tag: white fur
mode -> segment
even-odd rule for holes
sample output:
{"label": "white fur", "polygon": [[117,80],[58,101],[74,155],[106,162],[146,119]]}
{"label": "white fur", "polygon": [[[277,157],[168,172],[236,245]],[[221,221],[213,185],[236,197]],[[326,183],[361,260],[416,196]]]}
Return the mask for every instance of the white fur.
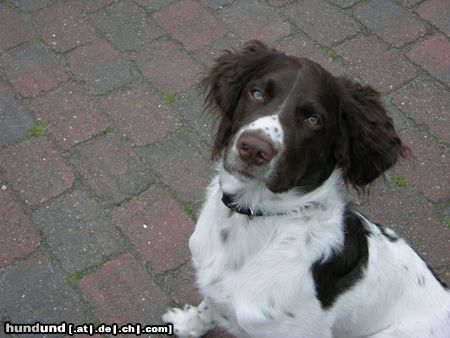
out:
{"label": "white fur", "polygon": [[[170,312],[163,317],[164,321],[174,323],[180,337],[200,337],[211,325],[210,319],[236,336],[261,338],[268,337],[344,337],[382,337],[399,338],[450,337],[450,294],[440,286],[426,265],[403,240],[389,241],[374,224],[366,220],[365,225],[371,234],[368,238],[369,260],[363,278],[347,291],[343,292],[329,309],[324,310],[317,298],[311,268],[313,263],[342,249],[344,237],[342,229],[345,202],[340,192],[340,171],[336,170],[322,186],[308,194],[299,194],[293,190],[280,194],[275,194],[253,180],[241,180],[231,175],[219,163],[218,172],[208,189],[207,197],[194,232],[189,242],[194,266],[197,271],[198,287],[206,299],[201,306],[208,308],[208,320],[201,320],[192,308]],[[241,203],[268,211],[286,211],[286,215],[249,218],[231,211],[221,202],[222,192],[237,194]],[[417,278],[423,278],[425,287],[418,287]]]}

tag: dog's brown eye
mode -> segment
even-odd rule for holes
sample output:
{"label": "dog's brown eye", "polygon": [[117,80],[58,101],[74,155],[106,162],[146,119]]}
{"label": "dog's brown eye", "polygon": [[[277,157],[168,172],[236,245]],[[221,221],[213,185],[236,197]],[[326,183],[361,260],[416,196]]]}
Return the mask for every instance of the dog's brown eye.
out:
{"label": "dog's brown eye", "polygon": [[320,118],[318,116],[314,115],[313,115],[311,116],[310,116],[306,118],[306,122],[310,124],[311,125],[315,126],[320,124]]}
{"label": "dog's brown eye", "polygon": [[251,90],[251,95],[258,101],[262,101],[264,100],[264,96],[262,92],[258,90],[253,90],[252,92]]}

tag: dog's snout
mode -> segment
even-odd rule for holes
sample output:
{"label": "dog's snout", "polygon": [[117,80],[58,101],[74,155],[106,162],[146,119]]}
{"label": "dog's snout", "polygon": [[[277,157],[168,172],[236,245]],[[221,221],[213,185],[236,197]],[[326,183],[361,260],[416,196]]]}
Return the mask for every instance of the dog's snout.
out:
{"label": "dog's snout", "polygon": [[251,165],[258,166],[269,163],[275,156],[278,153],[271,143],[262,136],[256,133],[250,132],[244,132],[239,138],[237,142],[237,149],[240,157],[246,164]]}

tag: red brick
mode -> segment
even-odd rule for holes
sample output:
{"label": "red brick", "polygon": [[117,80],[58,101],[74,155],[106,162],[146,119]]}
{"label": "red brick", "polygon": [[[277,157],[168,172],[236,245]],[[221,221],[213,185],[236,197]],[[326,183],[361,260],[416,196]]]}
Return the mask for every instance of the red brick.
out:
{"label": "red brick", "polygon": [[97,193],[101,197],[109,204],[115,204],[120,202],[143,190],[153,179],[143,162],[139,158],[130,146],[119,138],[112,134],[109,134],[96,138],[71,149],[71,158],[76,167],[89,184]]}
{"label": "red brick", "polygon": [[71,187],[75,177],[73,171],[65,165],[63,158],[55,151],[45,137],[32,138],[13,146],[11,146],[0,152],[0,166],[6,171],[6,179],[25,201],[29,205],[34,206],[60,194]]}
{"label": "red brick", "polygon": [[162,272],[176,267],[185,262],[190,256],[188,245],[188,240],[194,229],[194,225],[184,212],[182,208],[166,193],[156,188],[152,188],[140,196],[134,199],[122,206],[113,213],[113,217],[144,259],[148,261],[154,270],[158,272]]}
{"label": "red brick", "polygon": [[204,146],[196,140],[191,133],[179,132],[148,149],[141,149],[140,153],[151,168],[156,171],[161,178],[174,190],[183,201],[191,203],[197,203],[203,200],[206,188],[214,172],[213,165],[209,160],[208,154]]}
{"label": "red brick", "polygon": [[83,18],[79,10],[66,3],[58,3],[53,6],[44,9],[36,13],[32,18],[36,30],[43,38],[50,47],[59,52],[65,52],[93,40],[94,36],[94,30]]}
{"label": "red brick", "polygon": [[46,91],[56,87],[59,83],[68,79],[68,76],[60,65],[51,54],[46,51],[42,46],[34,43],[27,43],[10,50],[0,57],[0,61],[3,65],[6,75],[19,93],[24,96],[36,96],[42,91]]}
{"label": "red brick", "polygon": [[134,323],[156,324],[160,322],[160,315],[166,311],[168,303],[165,295],[149,276],[144,269],[135,262],[127,255],[122,255],[114,260],[106,263],[96,271],[85,276],[80,283],[80,287],[87,302],[91,305],[101,321],[108,324],[115,323],[121,324]]}
{"label": "red brick", "polygon": [[448,107],[450,107],[450,92],[434,83],[421,79],[411,83],[396,93],[392,100],[394,105],[408,116],[414,119],[419,123],[425,124],[431,133],[442,140],[450,144],[450,135],[449,131],[450,121]]}
{"label": "red brick", "polygon": [[219,38],[225,33],[225,28],[215,17],[210,14],[196,2],[188,0],[182,0],[155,14],[153,17],[158,24],[164,29],[170,33],[178,40],[182,43],[185,48],[191,51],[196,50],[202,46],[207,45]]}
{"label": "red brick", "polygon": [[121,59],[117,51],[114,50],[110,44],[102,41],[96,41],[92,44],[87,46],[77,48],[74,52],[71,53],[67,61],[70,67],[78,78],[87,82],[88,88],[95,94],[102,94],[114,89],[120,88],[132,81],[132,77],[127,63]]}
{"label": "red brick", "polygon": [[12,262],[16,259],[27,255],[34,251],[40,244],[40,238],[33,228],[29,219],[21,210],[17,203],[13,200],[8,192],[0,190],[0,217],[1,231],[2,235],[0,237],[0,268],[4,267]]}
{"label": "red brick", "polygon": [[319,64],[326,69],[332,73],[337,76],[342,75],[346,72],[344,67],[340,63],[336,63],[336,61],[333,61],[330,56],[326,55],[316,44],[306,37],[301,35],[296,35],[285,40],[280,44],[278,45],[278,49],[288,54],[300,57],[306,57]]}
{"label": "red brick", "polygon": [[450,36],[450,19],[449,21],[450,13],[450,6],[447,0],[428,0],[423,2],[416,11],[419,15],[433,24],[446,34]]}
{"label": "red brick", "polygon": [[426,40],[416,44],[407,55],[411,60],[418,64],[433,75],[450,86],[450,44],[445,36],[437,33]]}
{"label": "red brick", "polygon": [[286,13],[295,24],[313,39],[320,43],[330,47],[343,40],[355,34],[359,31],[359,27],[353,19],[347,16],[341,11],[334,6],[325,1],[305,0],[306,1],[297,2],[289,7]]}
{"label": "red brick", "polygon": [[428,198],[434,201],[445,200],[450,198],[450,166],[450,158],[449,154],[443,151],[425,135],[420,133],[410,131],[402,134],[401,137],[406,146],[410,148],[416,159],[409,161],[401,161],[394,169],[395,172],[405,177],[408,182],[418,187],[424,194]]}
{"label": "red brick", "polygon": [[139,68],[145,76],[165,93],[179,92],[196,83],[201,73],[202,69],[188,57],[175,45],[167,41],[162,40],[158,40],[137,55],[136,60]]}
{"label": "red brick", "polygon": [[417,18],[406,9],[397,4],[391,0],[372,0],[354,10],[355,16],[372,31],[386,41],[397,47],[401,47],[407,43],[415,40],[420,36],[426,33],[426,28]]}
{"label": "red brick", "polygon": [[94,107],[90,99],[84,90],[78,86],[73,84],[67,84],[44,96],[42,96],[34,100],[31,107],[37,114],[38,118],[43,120],[49,123],[49,130],[55,137],[63,149],[69,149],[75,144],[86,140],[105,129],[108,125],[106,121]]}
{"label": "red brick", "polygon": [[272,8],[262,3],[255,0],[250,0],[248,1],[241,1],[223,9],[220,15],[229,26],[245,40],[258,39],[265,41],[267,43],[271,43],[279,38],[291,34],[290,25],[274,12]]}
{"label": "red brick", "polygon": [[10,8],[5,4],[0,4],[0,53],[1,53],[26,41],[30,41],[30,36],[28,30],[25,25],[23,21],[16,11]]}
{"label": "red brick", "polygon": [[135,145],[144,145],[152,143],[162,138],[168,131],[176,128],[180,123],[173,115],[173,113],[163,105],[162,100],[147,86],[140,87],[118,92],[102,98],[100,104],[104,111],[108,113],[112,118],[116,126],[120,129],[122,136],[129,138]]}
{"label": "red brick", "polygon": [[434,267],[438,267],[450,264],[450,251],[448,250],[450,243],[450,232],[440,223],[432,209],[423,198],[421,198],[410,188],[390,191],[375,197],[371,201],[363,210],[373,221],[380,223],[384,226],[395,230],[419,252],[425,259],[429,263]]}
{"label": "red brick", "polygon": [[373,38],[369,38],[362,36],[354,39],[338,47],[337,52],[343,57],[343,61],[349,68],[363,79],[380,91],[387,92],[396,88],[416,76],[416,69],[402,57],[396,50],[388,49],[386,45]]}

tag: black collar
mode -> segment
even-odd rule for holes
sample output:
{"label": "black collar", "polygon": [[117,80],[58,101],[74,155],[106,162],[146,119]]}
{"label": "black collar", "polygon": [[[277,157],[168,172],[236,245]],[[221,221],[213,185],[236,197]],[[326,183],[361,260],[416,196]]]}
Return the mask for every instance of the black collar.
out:
{"label": "black collar", "polygon": [[225,193],[223,193],[222,200],[223,203],[229,208],[235,212],[240,214],[247,215],[249,219],[253,219],[254,217],[269,216],[277,216],[286,215],[286,212],[274,213],[266,213],[260,210],[255,210],[249,207],[246,208],[238,206],[235,202],[232,195]]}

